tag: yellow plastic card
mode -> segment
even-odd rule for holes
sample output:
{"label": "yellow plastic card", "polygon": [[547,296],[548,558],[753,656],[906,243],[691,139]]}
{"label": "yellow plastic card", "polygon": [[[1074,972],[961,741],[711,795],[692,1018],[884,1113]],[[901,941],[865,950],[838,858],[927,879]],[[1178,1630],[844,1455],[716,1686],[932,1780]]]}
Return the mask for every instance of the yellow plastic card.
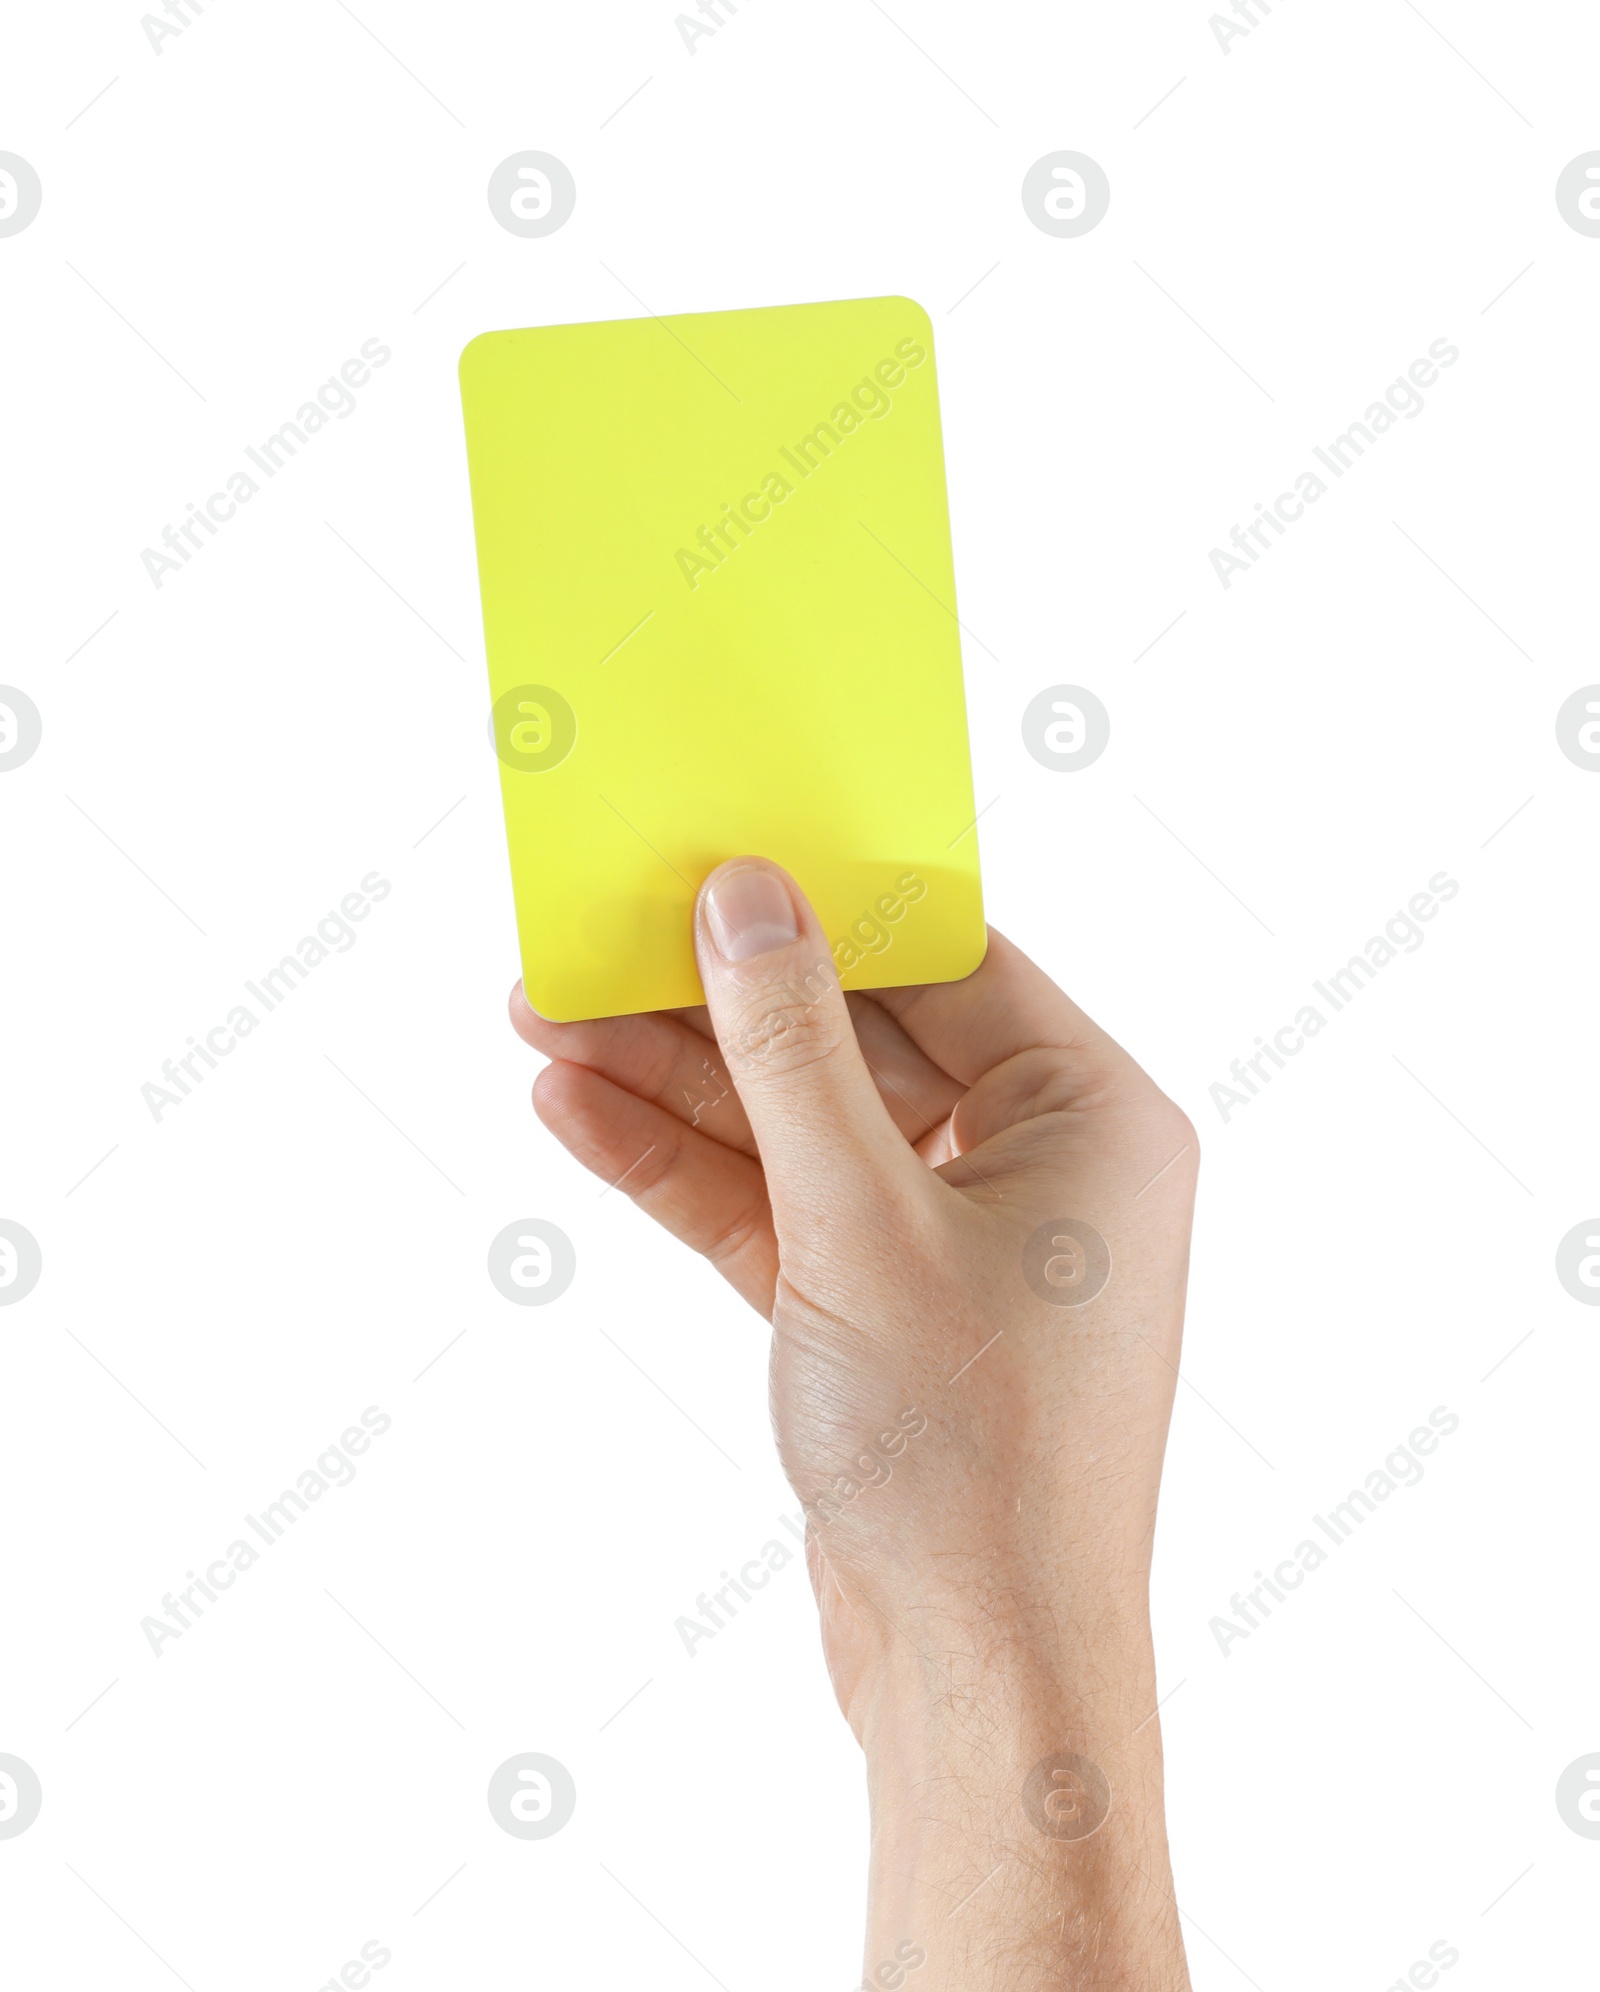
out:
{"label": "yellow plastic card", "polygon": [[887,298],[484,333],[465,348],[460,368],[489,676],[526,994],[535,1011],[559,1021],[688,1005],[703,1000],[692,949],[692,904],[705,875],[729,856],[759,853],[788,867],[815,904],[847,989],[959,979],[982,961],[985,938],[931,325],[916,303]]}

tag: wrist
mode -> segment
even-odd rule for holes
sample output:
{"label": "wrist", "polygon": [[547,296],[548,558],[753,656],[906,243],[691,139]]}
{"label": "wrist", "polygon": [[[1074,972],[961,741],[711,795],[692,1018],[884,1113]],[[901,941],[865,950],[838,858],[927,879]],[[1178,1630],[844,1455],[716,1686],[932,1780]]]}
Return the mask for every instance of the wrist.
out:
{"label": "wrist", "polygon": [[1110,1747],[1144,1722],[1156,1701],[1154,1658],[1147,1609],[1141,1599],[1096,1626],[1012,1625],[957,1620],[925,1609],[882,1622],[882,1640],[859,1682],[852,1718],[871,1766],[915,1765],[931,1756],[988,1760],[1001,1741],[1025,1753],[1033,1744]]}
{"label": "wrist", "polygon": [[[1165,1841],[1160,1734],[1148,1627],[1142,1615],[1119,1620],[1115,1638],[1086,1650],[1078,1639],[1057,1639],[1051,1657],[1035,1643],[1018,1644],[986,1625],[960,1646],[949,1636],[913,1651],[904,1638],[862,1682],[859,1733],[866,1751],[872,1815],[872,1871],[866,1984],[871,1992],[956,1992],[956,1988],[1092,1987],[1111,1992],[1176,1992],[1187,1985]],[[917,1950],[926,1958],[913,1980],[903,1960]]]}

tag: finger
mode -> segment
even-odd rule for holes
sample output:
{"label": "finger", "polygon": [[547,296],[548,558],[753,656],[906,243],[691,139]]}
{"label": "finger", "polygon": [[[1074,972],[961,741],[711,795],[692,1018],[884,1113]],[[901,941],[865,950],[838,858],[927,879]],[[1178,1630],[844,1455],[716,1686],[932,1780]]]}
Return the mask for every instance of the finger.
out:
{"label": "finger", "polygon": [[[1093,1163],[1100,1188],[1139,1195],[1167,1170],[1184,1163],[1174,1182],[1193,1176],[1198,1159],[1198,1140],[1185,1115],[1130,1058],[1116,1070],[1089,1070],[1076,1053],[1034,1047],[996,1067],[964,1095],[950,1121],[952,1159],[936,1165],[943,1180],[960,1187],[1038,1168],[1051,1175],[1080,1163]],[[1119,1132],[1113,1155],[1108,1156],[1104,1136],[1105,1110],[1114,1106]]]}
{"label": "finger", "polygon": [[743,1154],[755,1155],[755,1141],[738,1095],[729,1081],[715,1044],[669,1013],[653,1013],[568,1023],[543,1019],[530,1007],[520,981],[510,994],[510,1017],[517,1034],[547,1057],[587,1067]]}
{"label": "finger", "polygon": [[986,958],[975,972],[959,982],[875,991],[873,997],[932,1061],[965,1086],[972,1086],[988,1071],[1020,1053],[1039,1047],[1073,1054],[1083,1069],[1133,1068],[1127,1054],[1016,947],[991,928]]}
{"label": "finger", "polygon": [[622,1192],[673,1235],[706,1258],[763,1317],[771,1318],[778,1262],[776,1244],[760,1166],[587,1067],[558,1061],[546,1067],[535,1082],[532,1101],[541,1121],[581,1164]]}
{"label": "finger", "polygon": [[1077,1111],[1081,1120],[1087,1108],[1110,1103],[1117,1088],[1103,1069],[1072,1048],[1038,1046],[1019,1052],[984,1074],[963,1096],[951,1118],[951,1143],[954,1154],[967,1154],[1000,1133],[1027,1122]]}
{"label": "finger", "polygon": [[896,1127],[915,1147],[943,1128],[966,1090],[933,1062],[867,992],[849,992],[846,1000],[862,1056]]}
{"label": "finger", "polygon": [[657,1013],[681,1022],[708,1040],[715,1041],[715,1031],[707,1007],[703,1004]]}
{"label": "finger", "polygon": [[[846,1000],[863,1056],[897,1128],[913,1146],[919,1146],[929,1134],[943,1128],[964,1089],[927,1056],[874,998],[874,992],[848,992]],[[708,1009],[702,1006],[665,1013],[715,1043],[715,1034]]]}
{"label": "finger", "polygon": [[780,1236],[804,1253],[825,1240],[829,1224],[859,1225],[864,1213],[897,1216],[927,1189],[926,1172],[911,1154],[879,1095],[862,1055],[826,940],[813,912],[789,874],[761,859],[737,859],[718,868],[701,889],[694,932],[701,976],[723,1053],[756,1137]]}
{"label": "finger", "polygon": [[[754,1155],[757,1147],[743,1107],[726,1074],[705,1007],[566,1023],[545,1019],[530,1007],[520,982],[512,989],[508,1010],[518,1036],[548,1057],[587,1066],[743,1153]],[[962,1091],[911,1042],[897,1024],[863,994],[847,998],[864,1057],[897,1128],[914,1147],[945,1124]]]}

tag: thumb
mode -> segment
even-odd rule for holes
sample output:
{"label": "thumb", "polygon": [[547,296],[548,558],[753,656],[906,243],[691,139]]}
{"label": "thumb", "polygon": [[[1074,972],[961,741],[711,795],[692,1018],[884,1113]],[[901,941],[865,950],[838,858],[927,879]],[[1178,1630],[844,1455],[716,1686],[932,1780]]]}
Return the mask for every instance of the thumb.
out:
{"label": "thumb", "polygon": [[926,1173],[888,1114],[860,1051],[828,943],[804,894],[784,870],[763,860],[743,857],[720,866],[703,885],[697,906],[695,939],[701,977],[716,1034],[760,1150],[779,1239],[811,1242],[819,1223],[859,1222],[863,1213],[906,1202]]}

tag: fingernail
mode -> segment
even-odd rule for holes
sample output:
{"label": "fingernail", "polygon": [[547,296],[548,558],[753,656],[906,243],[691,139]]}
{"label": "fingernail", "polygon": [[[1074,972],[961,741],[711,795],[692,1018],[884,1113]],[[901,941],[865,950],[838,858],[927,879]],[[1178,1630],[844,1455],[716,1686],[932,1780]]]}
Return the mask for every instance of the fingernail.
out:
{"label": "fingernail", "polygon": [[721,876],[707,892],[705,906],[710,935],[723,958],[734,963],[745,962],[796,940],[799,931],[793,903],[783,881],[768,870],[744,869]]}

